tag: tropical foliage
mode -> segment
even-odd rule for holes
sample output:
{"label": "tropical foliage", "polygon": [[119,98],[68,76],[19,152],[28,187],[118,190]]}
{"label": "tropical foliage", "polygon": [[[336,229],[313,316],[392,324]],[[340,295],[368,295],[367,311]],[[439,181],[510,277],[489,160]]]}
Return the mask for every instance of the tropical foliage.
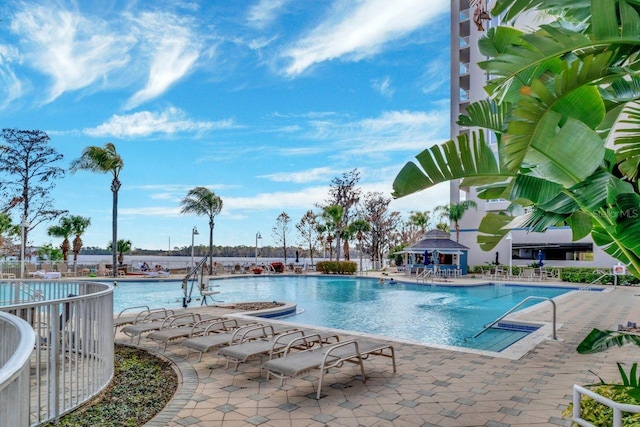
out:
{"label": "tropical foliage", "polygon": [[[417,161],[406,164],[394,181],[394,197],[401,197],[446,181],[461,179],[461,187],[478,186],[479,197],[487,199],[502,198],[511,202],[514,208],[527,206],[527,213],[516,216],[489,214],[482,220],[478,241],[483,249],[490,250],[514,227],[541,233],[551,226],[568,224],[575,241],[591,234],[595,243],[610,255],[624,263],[634,275],[640,276],[640,234],[638,180],[640,157],[640,80],[638,75],[640,43],[640,3],[628,0],[594,0],[562,3],[555,0],[522,1],[518,0],[500,0],[491,13],[511,19],[528,10],[540,11],[559,18],[528,33],[504,25],[490,29],[479,43],[479,51],[490,59],[478,64],[491,77],[485,88],[491,99],[471,104],[457,123],[475,130],[417,154]],[[487,142],[488,133],[493,133],[497,142],[497,156]]]}
{"label": "tropical foliage", "polygon": [[[124,262],[124,255],[131,252],[132,248],[132,242],[129,240],[119,239],[116,246],[116,250],[118,254],[118,262],[121,266]],[[113,250],[112,242],[108,242],[108,250]]]}
{"label": "tropical foliage", "polygon": [[205,187],[198,186],[191,189],[181,201],[181,214],[194,214],[200,216],[207,216],[209,219],[209,249],[208,253],[209,257],[209,275],[213,275],[213,232],[215,225],[215,218],[221,211],[223,204],[223,200],[212,191]]}
{"label": "tropical foliage", "polygon": [[[114,143],[106,143],[104,147],[90,146],[85,148],[82,153],[81,157],[72,161],[70,168],[71,172],[74,173],[80,170],[85,170],[98,173],[110,173],[112,176],[111,188],[113,200],[112,215],[112,241],[117,241],[117,222],[118,200],[118,192],[121,186],[119,176],[124,164],[122,157],[117,152]],[[113,276],[117,277],[117,256],[116,247],[112,247],[112,256]]]}
{"label": "tropical foliage", "polygon": [[456,242],[459,242],[459,238],[460,232],[459,222],[463,217],[465,212],[470,208],[476,208],[477,206],[476,202],[472,200],[466,200],[459,203],[451,203],[447,205],[437,206],[434,211],[435,212],[440,214],[440,218],[446,218],[454,224],[454,228],[456,233]]}

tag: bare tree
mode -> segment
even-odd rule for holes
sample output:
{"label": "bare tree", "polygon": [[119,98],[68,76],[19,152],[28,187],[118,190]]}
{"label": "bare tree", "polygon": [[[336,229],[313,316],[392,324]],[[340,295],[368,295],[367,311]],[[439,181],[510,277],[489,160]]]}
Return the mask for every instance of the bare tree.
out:
{"label": "bare tree", "polygon": [[284,262],[286,265],[287,257],[286,249],[287,247],[287,237],[290,232],[290,226],[289,224],[291,220],[289,215],[285,212],[282,212],[277,218],[276,223],[272,229],[272,236],[274,240],[277,245],[282,245],[283,249],[284,258]]}
{"label": "bare tree", "polygon": [[362,210],[362,217],[370,226],[371,259],[373,263],[374,269],[378,269],[385,252],[389,250],[391,241],[390,237],[401,221],[399,212],[389,212],[389,206],[391,199],[384,196],[379,191],[365,194]]}
{"label": "bare tree", "polygon": [[314,250],[319,239],[320,233],[318,227],[318,217],[312,210],[308,210],[303,216],[298,224],[296,224],[296,228],[302,241],[300,245],[308,247],[311,264],[313,264],[313,256]]}
{"label": "bare tree", "polygon": [[336,259],[339,260],[340,256],[340,242],[343,232],[343,228],[347,227],[355,213],[352,209],[356,206],[360,199],[362,191],[360,188],[356,187],[360,179],[360,172],[356,169],[342,174],[342,177],[337,177],[333,179],[329,190],[329,198],[321,208],[333,205],[340,205],[343,209],[343,213],[342,220],[337,223],[338,228],[335,232],[336,244]]}
{"label": "bare tree", "polygon": [[47,144],[51,140],[45,132],[38,130],[21,130],[4,128],[1,133],[5,143],[0,149],[0,169],[7,175],[3,183],[5,195],[10,200],[5,211],[21,204],[21,216],[27,225],[24,231],[24,239],[22,243],[25,247],[28,240],[28,233],[43,222],[51,221],[68,212],[67,211],[55,209],[50,194],[56,183],[56,180],[64,177],[65,173],[64,169],[53,165],[62,159],[63,155]]}

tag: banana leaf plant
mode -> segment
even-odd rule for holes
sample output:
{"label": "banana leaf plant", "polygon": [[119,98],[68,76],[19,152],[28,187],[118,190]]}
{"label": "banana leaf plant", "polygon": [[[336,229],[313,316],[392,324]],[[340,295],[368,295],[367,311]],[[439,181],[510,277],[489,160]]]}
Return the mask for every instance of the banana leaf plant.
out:
{"label": "banana leaf plant", "polygon": [[[524,228],[532,232],[543,232],[552,226],[566,225],[571,228],[574,241],[589,235],[603,250],[626,265],[631,273],[640,278],[640,197],[638,189],[638,172],[640,164],[640,53],[640,0],[581,0],[569,2],[554,0],[498,0],[492,12],[494,16],[501,14],[507,21],[526,11],[539,11],[559,18],[528,33],[506,25],[493,28],[477,43],[481,54],[491,58],[478,64],[490,77],[485,86],[489,99],[471,104],[459,118],[458,124],[475,130],[424,150],[402,168],[393,183],[394,197],[399,198],[450,180],[461,180],[460,187],[478,186],[478,197],[488,199],[500,197],[511,202],[512,208],[508,212],[529,212],[519,216],[488,214],[479,226],[478,242],[483,250],[491,250],[512,228]],[[488,143],[486,136],[493,132],[497,141],[497,154]]]}

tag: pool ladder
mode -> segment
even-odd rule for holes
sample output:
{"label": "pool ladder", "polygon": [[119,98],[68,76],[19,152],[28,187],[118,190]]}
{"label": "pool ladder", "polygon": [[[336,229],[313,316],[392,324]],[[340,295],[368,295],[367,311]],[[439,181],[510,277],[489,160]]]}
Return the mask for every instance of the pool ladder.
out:
{"label": "pool ladder", "polygon": [[485,325],[483,329],[471,338],[476,338],[502,320],[517,309],[522,305],[528,301],[533,299],[538,300],[546,300],[551,302],[553,308],[552,311],[553,316],[552,320],[553,340],[557,340],[556,327],[556,305],[554,301],[550,298],[546,297],[532,296],[527,297],[515,306],[509,310],[497,319],[489,324]]}

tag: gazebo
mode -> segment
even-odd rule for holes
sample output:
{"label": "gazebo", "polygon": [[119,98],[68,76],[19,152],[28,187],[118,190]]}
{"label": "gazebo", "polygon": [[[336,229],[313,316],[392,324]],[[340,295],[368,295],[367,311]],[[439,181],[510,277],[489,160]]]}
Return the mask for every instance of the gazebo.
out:
{"label": "gazebo", "polygon": [[440,270],[459,270],[463,275],[467,274],[467,261],[469,248],[461,244],[450,239],[450,234],[441,230],[434,229],[425,233],[419,241],[403,249],[404,258],[407,274],[412,274],[423,268],[433,269],[437,267]]}

